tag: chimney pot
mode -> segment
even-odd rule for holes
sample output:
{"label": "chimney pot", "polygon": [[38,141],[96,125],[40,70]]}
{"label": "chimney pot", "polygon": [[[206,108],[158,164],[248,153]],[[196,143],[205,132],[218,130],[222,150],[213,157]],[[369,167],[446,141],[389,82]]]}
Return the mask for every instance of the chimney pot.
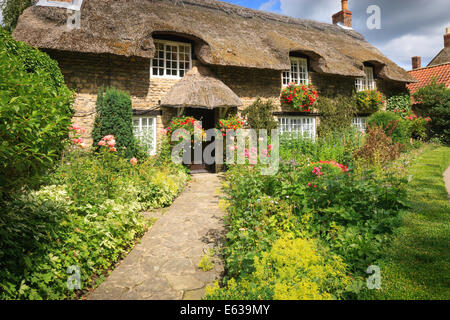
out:
{"label": "chimney pot", "polygon": [[343,0],[341,1],[342,7],[342,9],[343,11],[348,10],[348,0]]}
{"label": "chimney pot", "polygon": [[444,47],[446,48],[450,48],[450,28],[447,27],[446,30],[446,34],[444,36]]}
{"label": "chimney pot", "polygon": [[415,57],[412,57],[412,68],[413,70],[418,69],[422,68],[421,67],[421,57],[417,56],[413,56]]}
{"label": "chimney pot", "polygon": [[342,23],[344,26],[352,28],[352,12],[348,10],[348,0],[341,0],[342,8],[342,10],[332,16],[332,20],[333,24],[335,24]]}

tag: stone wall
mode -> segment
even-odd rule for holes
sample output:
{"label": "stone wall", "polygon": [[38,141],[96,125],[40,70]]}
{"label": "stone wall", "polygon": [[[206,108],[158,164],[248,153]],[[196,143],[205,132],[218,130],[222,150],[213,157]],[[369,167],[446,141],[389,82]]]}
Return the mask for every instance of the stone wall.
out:
{"label": "stone wall", "polygon": [[74,106],[75,112],[73,123],[87,130],[83,137],[88,145],[92,143],[91,133],[95,116],[95,107],[98,88],[112,86],[131,95],[133,109],[138,111],[145,110],[157,115],[157,133],[164,128],[163,120],[167,122],[168,112],[161,117],[159,103],[161,99],[178,80],[172,79],[150,78],[150,60],[141,58],[117,56],[55,51],[46,51],[50,56],[57,61],[69,87],[77,92]]}

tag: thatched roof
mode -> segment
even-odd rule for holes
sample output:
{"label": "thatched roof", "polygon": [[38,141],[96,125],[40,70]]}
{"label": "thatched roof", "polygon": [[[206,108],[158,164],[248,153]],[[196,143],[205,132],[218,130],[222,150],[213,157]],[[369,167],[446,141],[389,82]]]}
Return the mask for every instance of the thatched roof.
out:
{"label": "thatched roof", "polygon": [[442,49],[439,53],[428,65],[428,67],[433,66],[435,66],[443,64],[450,63],[450,47],[445,47],[447,48]]}
{"label": "thatched roof", "polygon": [[175,84],[163,98],[161,102],[161,106],[172,107],[189,107],[213,109],[220,107],[237,107],[242,105],[240,98],[227,86],[214,76],[214,75],[210,70],[203,66],[194,66],[182,79]]}
{"label": "thatched roof", "polygon": [[[14,33],[15,38],[41,48],[94,53],[108,53],[120,55],[152,58],[155,52],[152,36],[159,33],[182,35],[196,42],[196,54],[201,63],[205,64],[235,66],[281,70],[286,70],[290,68],[289,55],[291,51],[309,55],[313,71],[348,76],[364,76],[363,63],[370,62],[378,69],[380,78],[406,82],[413,81],[409,74],[364,40],[360,34],[352,30],[345,30],[339,26],[294,18],[249,9],[214,0],[143,0],[139,1],[119,0],[84,0],[81,10],[81,29],[69,31],[66,26],[67,18],[70,14],[65,9],[33,6],[24,12]],[[185,5],[176,5],[177,2]]]}

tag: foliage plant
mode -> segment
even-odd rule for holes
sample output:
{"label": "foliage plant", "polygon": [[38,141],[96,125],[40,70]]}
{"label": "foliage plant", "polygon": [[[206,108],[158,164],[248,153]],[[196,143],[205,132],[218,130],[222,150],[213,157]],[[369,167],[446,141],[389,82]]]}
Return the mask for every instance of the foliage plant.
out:
{"label": "foliage plant", "polygon": [[224,289],[220,288],[217,282],[214,287],[207,287],[207,299],[234,300],[327,300],[339,298],[351,281],[350,277],[346,273],[346,267],[341,258],[326,251],[315,240],[299,239],[294,239],[288,234],[277,240],[269,251],[263,252],[260,257],[254,257],[255,271],[242,281],[229,280]]}
{"label": "foliage plant", "polygon": [[398,143],[394,143],[392,139],[389,135],[393,130],[394,128],[393,126],[387,134],[382,127],[373,124],[368,127],[366,135],[366,139],[364,145],[359,149],[354,152],[355,159],[363,159],[368,163],[377,165],[386,163],[395,159],[399,157],[402,150],[402,145]]}
{"label": "foliage plant", "polygon": [[272,100],[267,100],[263,101],[260,97],[255,102],[245,109],[242,113],[246,120],[247,124],[253,129],[266,129],[269,133],[271,129],[276,129],[278,126],[278,122],[274,119],[273,114],[275,108],[274,104]]}
{"label": "foliage plant", "polygon": [[367,120],[367,125],[370,126],[376,125],[380,127],[384,130],[386,134],[392,138],[393,142],[398,143],[406,144],[410,138],[409,123],[403,120],[400,116],[393,112],[389,111],[380,111],[370,116]]}
{"label": "foliage plant", "polygon": [[11,32],[14,30],[17,24],[19,16],[23,13],[24,10],[32,5],[37,0],[5,0],[0,3],[0,7],[2,14],[2,23],[5,28],[6,29]]}
{"label": "foliage plant", "polygon": [[399,94],[401,95],[395,95],[391,97],[387,100],[387,104],[386,109],[387,111],[391,111],[396,113],[403,117],[405,115],[411,112],[412,106],[412,101],[410,95],[406,94],[405,95]]}
{"label": "foliage plant", "polygon": [[136,156],[138,151],[137,144],[133,131],[132,114],[132,103],[129,95],[114,88],[108,88],[104,91],[102,87],[98,93],[96,109],[96,119],[94,123],[93,135],[93,145],[96,149],[103,136],[114,135],[117,143],[116,147],[119,154],[127,158],[130,158]]}
{"label": "foliage plant", "polygon": [[292,83],[282,90],[281,97],[281,104],[291,105],[293,108],[303,112],[310,112],[311,108],[319,97],[318,93],[313,85],[299,85]]}
{"label": "foliage plant", "polygon": [[[56,170],[49,178],[50,183],[34,191],[15,193],[13,199],[5,203],[0,220],[0,269],[0,299],[71,299],[78,298],[102,281],[105,275],[131,248],[152,222],[144,217],[142,211],[168,206],[184,187],[188,176],[183,168],[161,159],[152,158],[140,159],[125,159],[112,149],[111,143],[101,146],[102,151],[97,153],[83,151],[75,144],[76,149],[65,156]],[[79,266],[81,278],[81,290],[70,290],[67,286],[67,269],[71,266]],[[112,141],[108,136],[103,141]]]}
{"label": "foliage plant", "polygon": [[339,96],[332,97],[320,96],[316,104],[316,108],[321,115],[318,130],[319,137],[325,137],[338,132],[348,131],[352,126],[352,122],[357,113],[357,105],[355,96],[349,96],[337,95]]}
{"label": "foliage plant", "polygon": [[446,88],[444,84],[438,84],[434,78],[431,84],[419,89],[414,95],[415,101],[419,104],[417,107],[423,115],[431,118],[430,125],[430,129],[431,137],[439,138],[442,143],[450,144],[450,89]]}
{"label": "foliage plant", "polygon": [[360,91],[356,93],[356,97],[358,109],[359,112],[364,113],[374,113],[380,110],[384,106],[385,98],[383,94],[379,91],[375,90],[363,90],[365,91]]}
{"label": "foliage plant", "polygon": [[[306,141],[300,138],[281,139],[280,166],[278,173],[270,176],[261,175],[258,165],[231,166],[225,177],[226,206],[227,214],[226,221],[229,228],[225,245],[222,251],[227,272],[222,284],[210,289],[208,299],[298,299],[308,292],[329,298],[353,298],[361,290],[367,266],[381,256],[392,232],[399,224],[398,212],[404,208],[405,190],[405,180],[399,176],[395,170],[379,170],[374,166],[359,166],[359,159],[353,159],[353,152],[361,147],[361,135],[349,131],[346,142],[339,134],[322,139]],[[297,290],[303,283],[309,283],[311,277],[305,272],[298,277],[285,282],[284,274],[296,273],[296,268],[283,261],[278,268],[276,260],[268,259],[279,242],[283,242],[283,247],[289,247],[291,242],[286,242],[287,235],[295,243],[300,243],[306,239],[316,239],[325,251],[319,250],[321,258],[337,255],[345,266],[344,274],[352,278],[347,281],[343,279],[337,281],[338,287],[329,286],[329,291]],[[281,259],[290,253],[277,250]],[[296,260],[290,259],[294,265]]]}
{"label": "foliage plant", "polygon": [[55,161],[59,158],[69,137],[69,128],[71,124],[73,93],[66,86],[62,75],[56,63],[47,55],[28,45],[14,40],[4,31],[0,31],[0,163],[0,199],[16,189],[27,185],[31,186],[39,183],[47,171],[55,165]]}

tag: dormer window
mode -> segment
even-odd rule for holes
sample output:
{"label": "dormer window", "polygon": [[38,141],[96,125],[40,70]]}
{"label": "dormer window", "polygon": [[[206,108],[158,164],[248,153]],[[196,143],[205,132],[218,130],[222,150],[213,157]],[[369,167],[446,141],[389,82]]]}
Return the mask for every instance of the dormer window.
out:
{"label": "dormer window", "polygon": [[375,88],[374,74],[373,67],[368,66],[364,66],[365,77],[357,78],[356,81],[356,88],[359,93],[359,91],[370,90],[374,90]]}
{"label": "dormer window", "polygon": [[182,78],[192,67],[191,44],[187,43],[176,42],[161,40],[154,40],[156,50],[154,58],[152,59],[151,72],[151,76],[165,78]]}
{"label": "dormer window", "polygon": [[302,84],[309,84],[308,67],[307,59],[305,58],[294,57],[290,57],[291,67],[290,71],[284,71],[282,75],[282,82],[283,86],[287,86],[291,83]]}

